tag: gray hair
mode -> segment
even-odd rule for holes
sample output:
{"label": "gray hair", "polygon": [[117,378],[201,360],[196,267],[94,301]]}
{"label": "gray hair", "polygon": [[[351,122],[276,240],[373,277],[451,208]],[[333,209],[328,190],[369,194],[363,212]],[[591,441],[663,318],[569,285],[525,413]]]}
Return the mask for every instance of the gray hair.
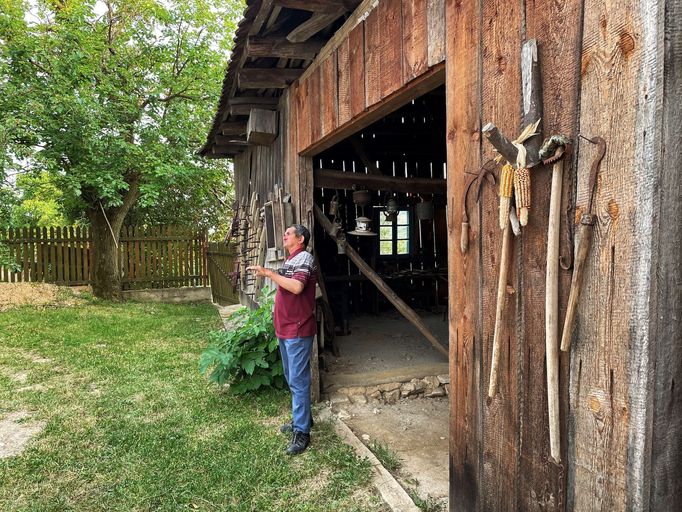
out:
{"label": "gray hair", "polygon": [[310,231],[304,226],[300,224],[293,224],[288,227],[294,228],[297,237],[303,237],[303,248],[307,248],[311,235]]}

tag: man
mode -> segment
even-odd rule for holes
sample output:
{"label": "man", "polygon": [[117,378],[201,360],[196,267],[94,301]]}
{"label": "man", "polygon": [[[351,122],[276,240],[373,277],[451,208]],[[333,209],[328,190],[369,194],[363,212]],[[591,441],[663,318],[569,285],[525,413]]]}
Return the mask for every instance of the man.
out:
{"label": "man", "polygon": [[295,224],[287,228],[283,236],[283,246],[289,254],[282,268],[276,271],[259,266],[251,266],[247,268],[258,276],[268,277],[278,286],[275,297],[274,324],[282,359],[285,377],[292,394],[292,423],[280,427],[282,432],[292,432],[291,442],[287,449],[287,454],[294,455],[304,452],[310,441],[310,429],[312,425],[310,390],[311,381],[310,362],[313,339],[316,332],[315,303],[316,270],[313,257],[306,249],[310,238],[310,230],[299,224]]}

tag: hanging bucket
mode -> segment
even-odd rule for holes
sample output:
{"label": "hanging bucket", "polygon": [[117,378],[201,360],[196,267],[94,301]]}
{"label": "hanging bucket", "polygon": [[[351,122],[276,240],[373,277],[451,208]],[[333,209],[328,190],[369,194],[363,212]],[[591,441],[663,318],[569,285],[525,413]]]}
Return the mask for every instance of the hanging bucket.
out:
{"label": "hanging bucket", "polygon": [[423,201],[425,202],[420,202],[415,205],[415,212],[418,220],[429,220],[433,219],[434,214],[433,203],[432,201]]}

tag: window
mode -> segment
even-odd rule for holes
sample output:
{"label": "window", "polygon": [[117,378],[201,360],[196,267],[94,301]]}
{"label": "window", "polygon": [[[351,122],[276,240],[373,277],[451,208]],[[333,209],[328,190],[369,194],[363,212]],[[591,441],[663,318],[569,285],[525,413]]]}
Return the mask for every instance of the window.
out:
{"label": "window", "polygon": [[411,250],[411,230],[409,209],[398,210],[397,221],[387,220],[382,214],[379,229],[379,256],[409,255]]}

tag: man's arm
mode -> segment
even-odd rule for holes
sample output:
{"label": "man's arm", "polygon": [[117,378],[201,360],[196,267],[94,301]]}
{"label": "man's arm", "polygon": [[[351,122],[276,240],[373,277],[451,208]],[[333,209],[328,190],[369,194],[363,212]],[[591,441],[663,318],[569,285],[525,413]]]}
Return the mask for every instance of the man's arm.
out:
{"label": "man's arm", "polygon": [[296,295],[300,294],[304,288],[304,283],[296,279],[285,277],[270,269],[257,265],[247,267],[247,271],[251,271],[255,273],[256,276],[262,276],[270,279],[279,286]]}

